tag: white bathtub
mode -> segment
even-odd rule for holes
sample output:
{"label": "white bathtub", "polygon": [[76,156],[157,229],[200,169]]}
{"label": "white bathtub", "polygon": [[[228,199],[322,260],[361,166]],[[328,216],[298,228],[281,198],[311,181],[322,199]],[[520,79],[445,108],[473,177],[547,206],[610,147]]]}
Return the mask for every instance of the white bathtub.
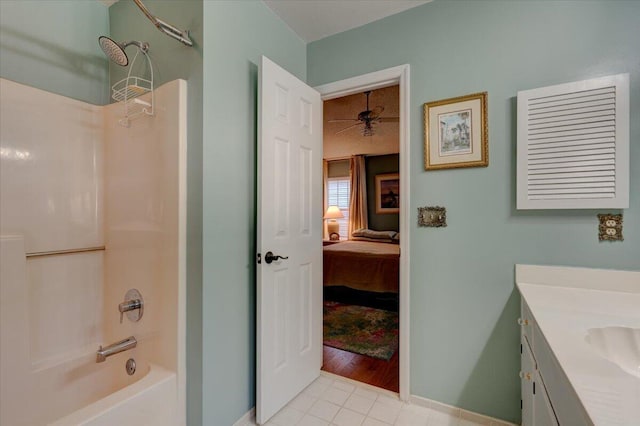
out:
{"label": "white bathtub", "polygon": [[151,364],[148,373],[136,382],[62,418],[52,423],[51,426],[130,426],[148,425],[161,426],[174,426],[179,424],[177,405],[177,382],[175,373],[158,366]]}
{"label": "white bathtub", "polygon": [[[1,79],[0,111],[10,125],[0,128],[0,145],[9,144],[13,152],[29,153],[37,162],[2,156],[2,187],[0,246],[0,426],[89,425],[185,425],[186,260],[186,81],[176,80],[154,89],[155,117],[132,121],[130,128],[118,124],[123,112],[120,105],[95,106]],[[144,316],[138,323],[120,318],[118,306],[129,289],[137,288],[144,297]],[[105,363],[96,363],[96,349],[133,335],[138,341],[137,347],[108,358]],[[51,256],[26,256],[44,252],[80,248],[102,248],[106,249]],[[124,368],[128,358],[135,359],[139,368],[129,377]],[[43,120],[22,120],[24,107]],[[56,206],[56,217],[43,213],[42,205]],[[97,207],[84,212],[85,205]],[[77,153],[70,161],[68,152]],[[72,160],[74,167],[63,166]]]}

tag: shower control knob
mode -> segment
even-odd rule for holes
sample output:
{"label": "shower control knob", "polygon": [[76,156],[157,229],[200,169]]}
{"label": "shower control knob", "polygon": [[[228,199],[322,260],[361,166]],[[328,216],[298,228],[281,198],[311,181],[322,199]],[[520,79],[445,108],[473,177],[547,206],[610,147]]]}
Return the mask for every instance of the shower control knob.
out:
{"label": "shower control knob", "polygon": [[119,304],[120,318],[120,322],[121,324],[123,320],[123,316],[125,312],[129,312],[134,310],[139,309],[142,307],[142,303],[140,299],[136,299],[134,300],[129,300]]}
{"label": "shower control knob", "polygon": [[143,313],[143,309],[144,303],[141,295],[139,291],[135,289],[131,289],[126,293],[124,302],[119,304],[118,308],[120,313],[120,323],[122,323],[124,314],[126,313],[129,320],[135,322],[139,321],[142,317]]}

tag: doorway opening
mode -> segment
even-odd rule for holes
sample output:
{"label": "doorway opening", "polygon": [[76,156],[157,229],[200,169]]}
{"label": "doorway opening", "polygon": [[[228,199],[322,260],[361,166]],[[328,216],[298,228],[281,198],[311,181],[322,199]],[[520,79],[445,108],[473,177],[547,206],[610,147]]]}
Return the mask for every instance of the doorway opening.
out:
{"label": "doorway opening", "polygon": [[[391,362],[384,364],[387,368],[398,372],[398,380],[397,389],[401,400],[408,400],[410,395],[409,370],[409,308],[410,292],[409,263],[410,255],[409,233],[410,207],[409,192],[410,184],[409,161],[409,65],[403,65],[319,86],[314,88],[320,92],[323,102],[359,94],[361,98],[365,92],[388,88],[393,86],[397,86],[398,108],[395,113],[390,110],[379,111],[377,102],[373,101],[370,94],[368,108],[358,109],[358,115],[354,118],[364,118],[360,113],[366,111],[375,111],[379,117],[399,117],[399,121],[395,124],[397,131],[399,148],[397,154],[399,165],[398,177],[399,181],[398,203],[399,249],[402,254],[399,258],[399,277],[398,291],[386,301],[386,306],[381,301],[385,296],[376,291],[371,304],[371,294],[361,293],[354,294],[348,289],[330,288],[326,299],[337,298],[348,301],[356,297],[360,301],[363,296],[370,299],[365,304],[374,305],[391,310],[397,305],[399,325],[399,349],[393,354]],[[333,357],[335,361],[343,365],[347,363],[346,359],[357,357],[348,351],[344,351]],[[325,370],[332,369],[328,364],[332,362],[331,357],[332,350],[323,345]],[[387,372],[376,365],[374,369],[379,376],[388,376]],[[378,157],[382,152],[374,152],[368,159]],[[325,240],[324,244],[335,246],[334,242]],[[325,162],[325,176],[328,175],[328,164]],[[330,154],[325,157],[334,156],[339,158],[341,154]],[[350,124],[347,122],[335,121],[334,123]],[[325,115],[327,120],[336,118]],[[329,234],[325,234],[323,238],[328,239]],[[359,124],[354,120],[350,125]],[[352,117],[336,117],[347,119]],[[344,374],[336,370],[336,374]],[[397,119],[391,119],[392,124]],[[343,158],[350,156],[342,154]],[[360,125],[364,127],[360,119]]]}
{"label": "doorway opening", "polygon": [[327,221],[323,244],[323,370],[332,373],[395,392],[399,392],[399,320],[400,208],[399,115],[400,111],[399,84],[324,101],[323,106],[324,208]]}

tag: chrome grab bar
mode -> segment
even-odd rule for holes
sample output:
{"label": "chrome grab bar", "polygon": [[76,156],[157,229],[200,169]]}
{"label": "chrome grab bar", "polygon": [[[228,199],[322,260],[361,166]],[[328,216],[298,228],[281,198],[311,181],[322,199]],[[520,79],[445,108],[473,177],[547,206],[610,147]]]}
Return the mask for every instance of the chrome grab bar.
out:
{"label": "chrome grab bar", "polygon": [[97,352],[96,362],[100,363],[105,361],[108,356],[114,355],[121,352],[135,348],[137,345],[137,340],[132,336],[127,338],[103,348],[101,344]]}
{"label": "chrome grab bar", "polygon": [[95,246],[97,247],[92,247],[69,249],[57,250],[42,252],[34,252],[26,253],[26,258],[37,257],[52,256],[57,255],[72,254],[88,252],[99,251],[104,251],[106,246]]}

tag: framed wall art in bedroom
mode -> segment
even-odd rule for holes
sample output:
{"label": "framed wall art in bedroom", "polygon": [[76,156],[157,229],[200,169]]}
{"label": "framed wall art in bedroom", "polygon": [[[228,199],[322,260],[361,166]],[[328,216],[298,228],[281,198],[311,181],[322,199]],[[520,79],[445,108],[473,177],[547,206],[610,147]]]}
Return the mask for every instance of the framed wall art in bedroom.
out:
{"label": "framed wall art in bedroom", "polygon": [[394,213],[399,213],[400,197],[399,173],[394,173],[392,174],[380,174],[375,176],[376,196],[376,214]]}

